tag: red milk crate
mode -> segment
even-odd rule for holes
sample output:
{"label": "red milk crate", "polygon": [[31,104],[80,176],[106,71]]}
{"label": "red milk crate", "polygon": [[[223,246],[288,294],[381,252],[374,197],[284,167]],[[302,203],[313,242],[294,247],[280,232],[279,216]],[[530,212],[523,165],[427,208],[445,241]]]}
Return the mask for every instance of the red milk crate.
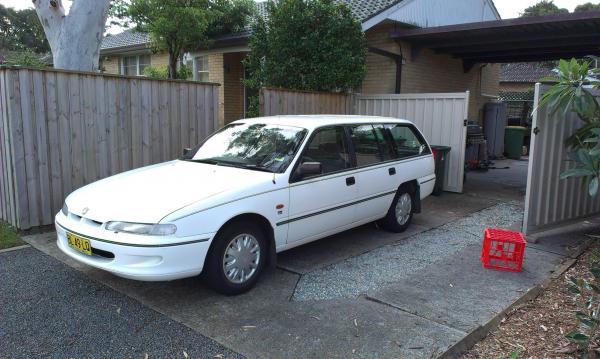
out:
{"label": "red milk crate", "polygon": [[484,237],[481,255],[481,262],[485,268],[490,268],[515,272],[520,272],[522,268],[522,264],[526,243],[521,233],[501,229],[489,228],[484,229]]}

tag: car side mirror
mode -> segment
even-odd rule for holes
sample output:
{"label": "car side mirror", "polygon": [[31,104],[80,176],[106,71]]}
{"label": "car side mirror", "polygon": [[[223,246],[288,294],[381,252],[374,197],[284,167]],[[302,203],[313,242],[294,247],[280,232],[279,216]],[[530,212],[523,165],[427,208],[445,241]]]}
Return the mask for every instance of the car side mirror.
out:
{"label": "car side mirror", "polygon": [[313,175],[318,175],[322,173],[322,164],[319,162],[305,162],[300,165],[298,172],[299,178],[302,178]]}
{"label": "car side mirror", "polygon": [[183,151],[183,158],[186,159],[189,157],[192,151],[192,149],[190,148],[184,148]]}

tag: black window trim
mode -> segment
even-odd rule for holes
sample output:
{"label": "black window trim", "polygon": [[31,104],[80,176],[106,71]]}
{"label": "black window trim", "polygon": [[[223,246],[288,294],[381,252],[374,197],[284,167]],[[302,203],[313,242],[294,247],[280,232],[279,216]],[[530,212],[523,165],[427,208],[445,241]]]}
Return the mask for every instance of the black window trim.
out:
{"label": "black window trim", "polygon": [[[364,123],[350,123],[327,125],[321,126],[314,128],[311,134],[305,142],[302,151],[298,151],[296,160],[288,178],[288,183],[296,185],[306,181],[313,181],[320,178],[337,174],[342,175],[347,172],[366,169],[370,167],[385,165],[394,162],[398,162],[411,161],[419,157],[432,156],[430,146],[414,124],[397,122],[366,122]],[[351,140],[350,127],[362,125],[399,125],[409,127],[415,136],[422,142],[427,145],[428,152],[411,156],[400,158],[396,158],[367,165],[361,166],[357,166],[356,158],[353,144]],[[336,127],[344,127],[345,141],[348,147],[351,157],[352,167],[346,169],[309,177],[310,178],[294,178],[296,171],[300,164],[300,160],[307,150],[308,146],[318,131],[327,128],[333,128]],[[391,137],[393,151],[398,155],[395,142]],[[339,176],[334,176],[333,179]]]}

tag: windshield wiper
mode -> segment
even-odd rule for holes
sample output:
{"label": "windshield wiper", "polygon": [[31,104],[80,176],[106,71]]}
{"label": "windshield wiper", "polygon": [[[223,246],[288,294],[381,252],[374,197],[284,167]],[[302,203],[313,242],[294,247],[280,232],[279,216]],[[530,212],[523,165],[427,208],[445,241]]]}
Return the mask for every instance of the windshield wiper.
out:
{"label": "windshield wiper", "polygon": [[198,163],[203,163],[217,165],[221,164],[219,161],[211,159],[183,159],[186,161]]}
{"label": "windshield wiper", "polygon": [[258,165],[250,164],[245,164],[247,165],[243,165],[243,168],[260,171],[266,172],[273,173],[274,171],[266,167]]}
{"label": "windshield wiper", "polygon": [[199,163],[203,163],[222,166],[232,167],[260,171],[266,172],[273,173],[274,171],[266,167],[264,167],[259,165],[251,164],[233,163],[235,162],[220,161],[212,159],[184,159],[187,161]]}

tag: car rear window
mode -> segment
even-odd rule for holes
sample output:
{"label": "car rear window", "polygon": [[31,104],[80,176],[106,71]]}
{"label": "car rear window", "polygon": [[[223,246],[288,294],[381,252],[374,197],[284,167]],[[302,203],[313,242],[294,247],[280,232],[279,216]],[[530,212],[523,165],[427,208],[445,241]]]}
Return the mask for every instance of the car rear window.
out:
{"label": "car rear window", "polygon": [[412,126],[404,124],[388,124],[383,126],[388,130],[394,145],[397,158],[404,158],[431,153],[425,141],[419,133]]}

